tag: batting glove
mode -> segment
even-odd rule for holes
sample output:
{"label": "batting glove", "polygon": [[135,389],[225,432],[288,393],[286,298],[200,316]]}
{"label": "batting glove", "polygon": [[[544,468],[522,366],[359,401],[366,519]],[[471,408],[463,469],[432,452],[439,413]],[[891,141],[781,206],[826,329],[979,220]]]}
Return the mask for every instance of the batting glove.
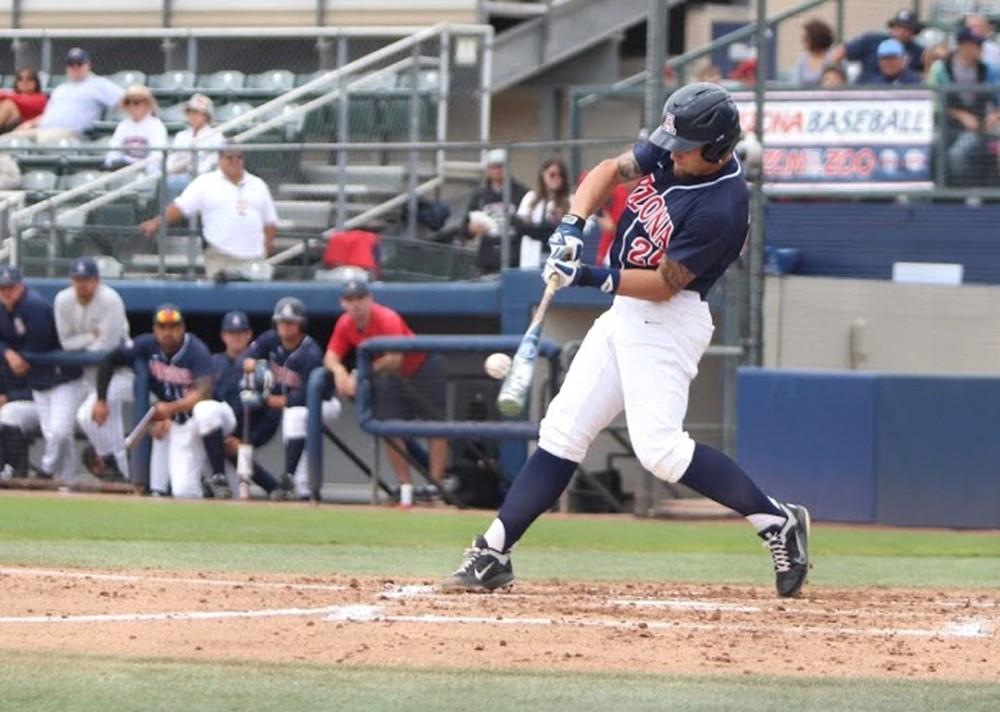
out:
{"label": "batting glove", "polygon": [[549,239],[550,257],[555,260],[570,261],[578,260],[583,246],[582,233],[585,222],[582,218],[568,213],[561,221]]}
{"label": "batting glove", "polygon": [[239,394],[240,401],[244,407],[253,410],[257,410],[263,407],[264,403],[264,397],[260,392],[253,390],[242,390]]}
{"label": "batting glove", "polygon": [[566,261],[549,258],[546,262],[541,275],[544,282],[548,284],[551,279],[555,278],[557,282],[556,287],[558,289],[573,285],[578,283],[580,272],[580,263],[577,261]]}

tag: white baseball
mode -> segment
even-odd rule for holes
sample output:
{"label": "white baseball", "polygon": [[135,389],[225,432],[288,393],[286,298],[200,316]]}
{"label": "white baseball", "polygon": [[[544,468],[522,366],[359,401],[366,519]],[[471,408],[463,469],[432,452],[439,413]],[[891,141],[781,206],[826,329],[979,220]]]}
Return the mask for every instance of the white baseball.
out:
{"label": "white baseball", "polygon": [[512,360],[510,356],[504,353],[497,352],[490,355],[485,359],[484,367],[487,374],[493,378],[499,380],[504,378],[507,374],[510,368]]}

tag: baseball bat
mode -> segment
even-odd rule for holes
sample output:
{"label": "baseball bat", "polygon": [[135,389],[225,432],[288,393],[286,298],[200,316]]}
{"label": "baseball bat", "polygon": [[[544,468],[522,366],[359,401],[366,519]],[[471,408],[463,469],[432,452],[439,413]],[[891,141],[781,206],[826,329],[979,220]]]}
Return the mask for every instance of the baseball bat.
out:
{"label": "baseball bat", "polygon": [[124,440],[124,445],[126,450],[131,450],[142,438],[145,434],[152,420],[155,413],[155,407],[150,407],[147,411]]}
{"label": "baseball bat", "polygon": [[520,342],[508,372],[503,382],[497,398],[497,407],[501,414],[508,417],[515,417],[523,413],[530,393],[531,383],[546,311],[557,289],[558,277],[553,275],[549,280],[530,324]]}
{"label": "baseball bat", "polygon": [[244,415],[242,441],[238,447],[237,456],[237,473],[239,481],[238,490],[239,499],[244,500],[249,499],[249,486],[253,473],[253,446],[250,442],[250,409],[247,405],[243,409]]}

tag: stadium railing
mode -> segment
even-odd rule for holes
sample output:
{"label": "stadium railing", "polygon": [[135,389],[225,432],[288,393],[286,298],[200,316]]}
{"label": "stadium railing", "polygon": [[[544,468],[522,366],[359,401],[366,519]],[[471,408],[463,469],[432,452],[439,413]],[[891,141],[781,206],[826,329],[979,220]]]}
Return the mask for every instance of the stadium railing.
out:
{"label": "stadium railing", "polygon": [[[412,337],[377,337],[368,339],[360,345],[357,355],[358,390],[356,404],[359,426],[375,438],[373,473],[379,472],[379,438],[437,437],[506,440],[531,440],[537,438],[539,423],[526,419],[492,421],[444,419],[440,420],[419,420],[379,419],[375,413],[372,361],[378,354],[386,352],[476,353],[515,352],[520,342],[520,336],[450,335],[420,335]],[[332,377],[325,368],[316,368],[308,380],[307,401],[308,410],[307,453],[311,491],[317,496],[322,483],[324,428],[321,412],[321,402],[332,394]],[[547,382],[550,390],[549,398],[554,395],[560,381],[560,346],[543,338],[538,345],[539,359],[548,362]],[[377,478],[373,478],[373,496],[378,485]],[[542,380],[536,376],[536,384]]]}

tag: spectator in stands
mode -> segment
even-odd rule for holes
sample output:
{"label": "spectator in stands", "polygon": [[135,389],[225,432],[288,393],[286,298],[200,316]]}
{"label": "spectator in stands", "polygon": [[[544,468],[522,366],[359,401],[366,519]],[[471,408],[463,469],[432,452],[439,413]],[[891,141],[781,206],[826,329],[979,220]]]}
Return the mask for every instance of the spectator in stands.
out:
{"label": "spectator in stands", "polygon": [[826,67],[832,63],[833,45],[833,31],[829,24],[819,19],[813,19],[804,24],[802,39],[806,51],[799,56],[793,70],[793,81],[800,86],[816,86],[821,83],[823,72]]}
{"label": "spectator in stands", "polygon": [[214,104],[210,98],[202,94],[194,94],[187,102],[185,109],[188,127],[177,133],[173,139],[172,150],[168,155],[167,162],[166,194],[168,203],[173,201],[195,177],[208,173],[216,169],[218,165],[218,155],[217,150],[224,142],[224,138],[212,125],[214,117]]}
{"label": "spectator in stands", "polygon": [[897,40],[892,37],[883,41],[879,46],[877,50],[879,73],[868,80],[867,84],[882,86],[917,85],[923,83],[923,77],[907,67],[908,58],[904,46]]}
{"label": "spectator in stands", "polygon": [[[443,360],[438,355],[415,352],[388,352],[378,356],[372,363],[374,375],[374,413],[381,419],[445,420],[446,415],[445,377]],[[332,372],[338,394],[353,398],[357,392],[356,374],[348,371],[343,362],[366,339],[377,336],[414,336],[413,332],[400,315],[392,309],[374,302],[367,283],[359,281],[346,283],[339,302],[344,312],[336,323],[328,343],[323,365]],[[412,506],[412,481],[408,463],[404,456],[405,446],[401,439],[394,437],[393,442],[398,450],[386,443],[386,451],[400,485],[400,506]],[[429,438],[429,475],[434,482],[440,483],[447,467],[448,445],[445,438]]]}
{"label": "spectator in stands", "polygon": [[478,262],[481,269],[485,272],[497,271],[500,267],[500,247],[502,227],[505,221],[508,225],[507,235],[503,236],[506,240],[517,231],[513,227],[516,210],[527,191],[526,187],[514,178],[510,178],[510,202],[505,202],[503,192],[507,159],[507,152],[503,149],[491,149],[486,156],[485,180],[482,186],[473,193],[468,205],[464,222],[464,229],[467,239],[476,241],[478,248]]}
{"label": "spectator in stands", "polygon": [[901,43],[909,60],[908,69],[918,73],[924,70],[924,48],[914,39],[924,27],[911,10],[904,9],[897,12],[887,23],[890,32],[874,32],[864,34],[835,49],[831,56],[831,62],[837,63],[845,61],[860,62],[862,66],[861,71],[856,81],[857,84],[885,84],[878,79],[881,74],[878,50],[884,40],[891,38]]}
{"label": "spectator in stands", "polygon": [[993,24],[986,15],[974,14],[965,17],[965,26],[975,34],[983,39],[982,52],[982,61],[996,71],[1000,72],[1000,45],[995,38],[995,30]]}
{"label": "spectator in stands", "polygon": [[0,90],[0,133],[5,133],[15,128],[23,122],[32,120],[42,114],[48,100],[47,96],[42,92],[41,83],[37,70],[25,67],[17,70],[14,90]]}
{"label": "spectator in stands", "polygon": [[738,83],[738,88],[751,88],[756,85],[757,77],[757,62],[756,58],[749,58],[740,62],[729,74],[729,79]]}
{"label": "spectator in stands", "polygon": [[708,82],[717,84],[721,84],[723,80],[721,72],[717,66],[710,62],[701,67],[695,74],[695,80],[702,82]]}
{"label": "spectator in stands", "polygon": [[839,89],[847,86],[847,76],[845,71],[841,65],[837,64],[830,64],[824,68],[821,76],[820,85],[823,89]]}
{"label": "spectator in stands", "polygon": [[535,188],[527,192],[521,200],[516,213],[522,234],[518,251],[519,255],[519,267],[524,268],[539,268],[547,255],[547,240],[564,215],[568,212],[571,200],[567,166],[559,156],[551,156],[543,162],[538,173]]}
{"label": "spectator in stands", "polygon": [[[206,275],[210,278],[224,277],[227,271],[255,270],[264,258],[272,252],[277,229],[278,218],[269,188],[263,180],[244,169],[244,153],[234,143],[220,147],[219,169],[197,177],[177,199],[168,205],[165,212],[167,223],[174,224],[200,213],[203,225],[203,234],[208,245],[204,254]],[[162,216],[157,216],[140,224],[141,231],[150,237],[156,234],[162,221]]]}
{"label": "spectator in stands", "polygon": [[109,151],[104,161],[104,167],[108,169],[117,169],[149,157],[153,159],[147,166],[146,173],[159,174],[162,163],[163,151],[159,150],[150,151],[151,148],[168,146],[168,136],[165,126],[157,116],[158,105],[151,91],[143,85],[131,85],[126,91],[119,104],[127,115],[118,123],[109,142]]}
{"label": "spectator in stands", "polygon": [[[997,110],[995,93],[970,91],[966,92],[950,92],[944,95],[948,118],[949,144],[947,162],[949,169],[949,181],[955,184],[980,184],[992,173],[988,157],[985,133],[992,132],[1000,126],[1000,114]],[[929,71],[928,82],[931,86],[944,88],[962,85],[997,84],[1000,80],[997,71],[982,61],[983,38],[966,26],[958,32],[956,49],[946,58],[935,62]]]}
{"label": "spectator in stands", "polygon": [[41,115],[23,122],[16,130],[21,131],[36,129],[35,135],[40,139],[55,140],[66,137],[78,137],[90,130],[106,110],[117,105],[124,93],[123,89],[110,80],[92,73],[89,54],[79,47],[70,49],[66,57],[66,81],[53,91]]}

